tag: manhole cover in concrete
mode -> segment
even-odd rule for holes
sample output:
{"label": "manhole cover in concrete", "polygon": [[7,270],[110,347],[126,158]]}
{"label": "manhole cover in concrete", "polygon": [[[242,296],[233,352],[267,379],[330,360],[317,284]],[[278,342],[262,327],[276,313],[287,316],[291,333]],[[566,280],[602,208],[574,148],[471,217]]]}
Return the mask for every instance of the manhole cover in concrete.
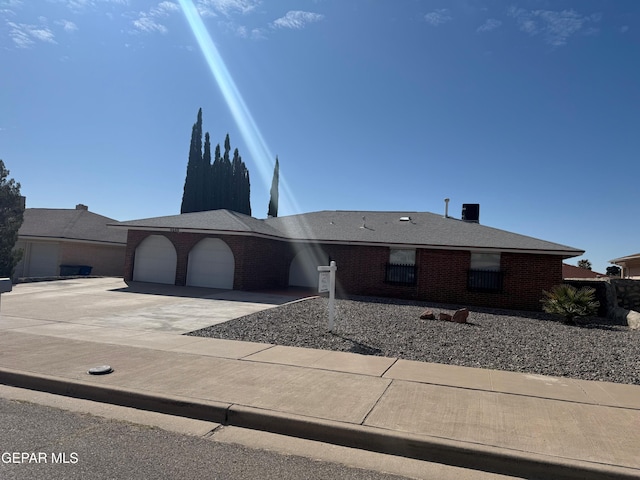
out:
{"label": "manhole cover in concrete", "polygon": [[88,370],[88,373],[92,375],[100,375],[107,374],[113,372],[113,370],[111,366],[107,365],[103,365],[101,366],[93,367]]}

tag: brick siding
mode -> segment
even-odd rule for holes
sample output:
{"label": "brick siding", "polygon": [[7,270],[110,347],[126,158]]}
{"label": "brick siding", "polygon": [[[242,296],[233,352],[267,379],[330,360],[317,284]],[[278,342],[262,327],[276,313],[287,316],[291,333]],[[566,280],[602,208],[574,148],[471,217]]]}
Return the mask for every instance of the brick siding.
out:
{"label": "brick siding", "polygon": [[[421,300],[433,302],[515,309],[539,310],[542,291],[562,282],[562,260],[560,256],[536,254],[501,253],[501,269],[504,274],[503,292],[473,292],[467,290],[467,273],[470,267],[471,253],[467,251],[420,249],[416,251],[417,280],[414,286],[399,286],[385,283],[385,269],[389,259],[389,247],[319,244],[320,248],[338,265],[337,276],[337,295],[368,295]],[[280,288],[288,285],[289,266],[295,255],[304,245],[249,236],[217,235],[139,231],[129,230],[126,250],[124,276],[126,281],[132,280],[135,249],[148,236],[154,234],[164,235],[173,243],[177,253],[176,285],[185,285],[189,251],[201,240],[208,237],[223,239],[232,251],[235,259],[234,289],[249,290]]]}

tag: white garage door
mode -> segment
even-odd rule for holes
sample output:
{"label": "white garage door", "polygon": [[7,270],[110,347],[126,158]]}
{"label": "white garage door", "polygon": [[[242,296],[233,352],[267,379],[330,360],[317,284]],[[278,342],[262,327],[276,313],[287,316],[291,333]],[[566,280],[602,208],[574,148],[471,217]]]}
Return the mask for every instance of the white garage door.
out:
{"label": "white garage door", "polygon": [[38,277],[55,276],[59,274],[59,264],[58,260],[59,252],[59,245],[56,243],[31,243],[29,253],[29,263],[27,271],[27,276],[32,277]]}
{"label": "white garage door", "polygon": [[299,286],[313,288],[318,288],[318,275],[317,267],[321,265],[328,265],[328,256],[325,252],[318,248],[309,247],[299,252],[293,260],[290,266],[289,275],[289,286]]}
{"label": "white garage door", "polygon": [[136,248],[134,262],[133,280],[136,281],[169,284],[175,284],[177,256],[175,249],[171,241],[164,236],[160,235],[151,235],[141,242],[141,244]]}
{"label": "white garage door", "polygon": [[233,289],[235,263],[233,253],[226,243],[220,239],[206,238],[197,243],[189,253],[187,276],[187,285],[215,288]]}

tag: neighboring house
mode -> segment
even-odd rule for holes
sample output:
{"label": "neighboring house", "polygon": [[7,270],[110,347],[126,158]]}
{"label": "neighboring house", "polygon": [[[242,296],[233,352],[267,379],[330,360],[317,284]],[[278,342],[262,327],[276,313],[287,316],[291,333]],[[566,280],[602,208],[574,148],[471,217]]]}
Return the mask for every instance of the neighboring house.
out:
{"label": "neighboring house", "polygon": [[395,297],[447,303],[539,310],[542,291],[562,282],[562,260],[584,254],[582,250],[427,212],[325,211],[262,220],[227,210],[208,211],[130,221],[113,224],[116,228],[128,230],[124,275],[125,280],[246,290],[299,286],[317,288],[318,276],[317,267],[336,260],[338,293]]}
{"label": "neighboring house", "polygon": [[563,279],[585,279],[602,278],[607,277],[606,275],[587,269],[576,266],[566,264],[562,263],[562,275]]}
{"label": "neighboring house", "polygon": [[77,266],[91,267],[91,274],[105,276],[122,276],[125,254],[126,232],[110,229],[106,225],[117,221],[91,212],[82,204],[73,209],[26,208],[24,212],[24,221],[18,232],[18,241],[15,247],[23,249],[23,256],[16,268],[14,277],[44,277],[82,273],[89,273],[87,267],[80,271]]}
{"label": "neighboring house", "polygon": [[635,254],[610,260],[610,263],[617,265],[621,268],[621,278],[636,279],[640,279],[640,253]]}

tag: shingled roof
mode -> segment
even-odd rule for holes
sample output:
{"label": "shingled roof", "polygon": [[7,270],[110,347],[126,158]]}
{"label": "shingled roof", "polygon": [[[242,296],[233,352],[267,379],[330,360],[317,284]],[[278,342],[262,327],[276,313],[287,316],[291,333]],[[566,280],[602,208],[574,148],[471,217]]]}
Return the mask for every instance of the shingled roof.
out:
{"label": "shingled roof", "polygon": [[233,211],[224,209],[214,210],[151,218],[111,223],[110,226],[138,230],[171,231],[177,229],[184,232],[217,233],[266,236],[280,238],[284,238],[281,232],[267,224],[266,221]]}
{"label": "shingled roof", "polygon": [[147,230],[173,230],[194,232],[265,236],[289,241],[370,245],[406,246],[424,248],[511,251],[560,255],[566,258],[582,255],[584,251],[571,247],[478,224],[427,212],[336,211],[322,211],[296,215],[270,218],[262,220],[227,210],[210,211],[121,222],[111,225],[120,228]]}
{"label": "shingled roof", "polygon": [[24,221],[18,232],[19,238],[30,239],[54,239],[99,242],[109,244],[126,245],[126,232],[108,228],[106,224],[117,222],[113,219],[90,212],[84,209],[63,209],[29,208],[24,211]]}

